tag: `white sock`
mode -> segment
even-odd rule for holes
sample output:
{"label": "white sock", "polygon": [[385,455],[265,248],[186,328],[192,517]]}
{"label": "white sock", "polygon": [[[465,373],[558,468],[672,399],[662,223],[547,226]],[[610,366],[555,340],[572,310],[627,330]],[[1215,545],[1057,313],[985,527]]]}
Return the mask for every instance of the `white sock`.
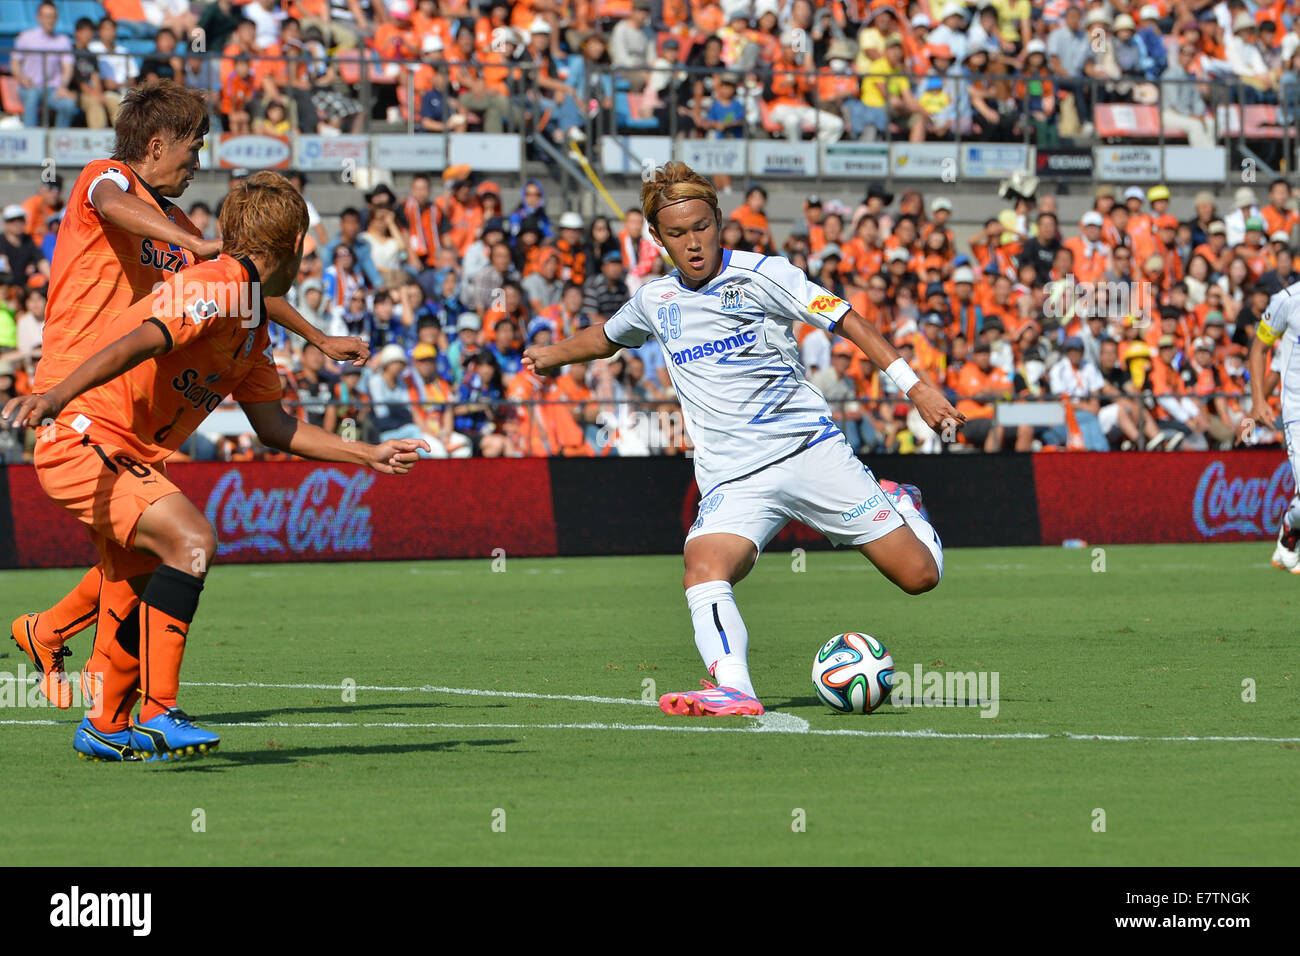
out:
{"label": "white sock", "polygon": [[942,578],[944,567],[942,543],[935,529],[921,514],[908,495],[902,495],[896,503],[900,513],[919,540],[929,549],[936,564],[940,578]]}
{"label": "white sock", "polygon": [[728,582],[720,580],[702,583],[686,589],[685,593],[694,628],[695,642],[702,659],[719,686],[731,687],[756,697],[747,665],[748,633],[735,601],[732,586]]}
{"label": "white sock", "polygon": [[1300,527],[1300,494],[1292,499],[1288,509],[1284,514],[1283,521],[1288,530],[1293,530]]}

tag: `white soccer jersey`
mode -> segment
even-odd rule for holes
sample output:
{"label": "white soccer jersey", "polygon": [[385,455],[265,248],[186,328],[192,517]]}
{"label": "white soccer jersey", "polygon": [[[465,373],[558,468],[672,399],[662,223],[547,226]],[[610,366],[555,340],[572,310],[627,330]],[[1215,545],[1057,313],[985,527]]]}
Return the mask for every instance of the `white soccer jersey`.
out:
{"label": "white soccer jersey", "polygon": [[806,379],[794,333],[796,319],[830,331],[849,309],[848,303],[827,291],[782,257],[724,249],[722,271],[698,292],[681,284],[677,271],[642,285],[603,327],[613,343],[635,349],[652,337],[661,343],[695,449],[696,481],[705,496],[722,483],[746,476],[811,446],[830,439],[843,440],[822,394]]}
{"label": "white soccer jersey", "polygon": [[1256,331],[1257,337],[1268,346],[1281,342],[1273,365],[1280,374],[1280,389],[1282,401],[1281,425],[1300,421],[1300,283],[1295,283],[1282,290],[1271,298]]}

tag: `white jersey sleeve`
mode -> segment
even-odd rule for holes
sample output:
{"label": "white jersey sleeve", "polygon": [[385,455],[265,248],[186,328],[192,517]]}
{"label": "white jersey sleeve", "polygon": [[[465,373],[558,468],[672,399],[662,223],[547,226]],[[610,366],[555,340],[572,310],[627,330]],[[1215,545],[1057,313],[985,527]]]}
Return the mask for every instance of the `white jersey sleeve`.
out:
{"label": "white jersey sleeve", "polygon": [[804,321],[816,327],[833,333],[836,325],[850,309],[849,304],[809,278],[803,271],[782,256],[771,256],[760,259],[751,271],[757,278],[751,286],[760,297],[769,317],[793,322]]}
{"label": "white jersey sleeve", "polygon": [[646,315],[640,303],[639,289],[604,324],[603,329],[608,339],[615,344],[632,349],[642,347],[654,333],[654,326]]}
{"label": "white jersey sleeve", "polygon": [[1300,421],[1300,282],[1285,288],[1272,297],[1256,328],[1256,337],[1266,345],[1278,349],[1272,365],[1280,374],[1282,424]]}

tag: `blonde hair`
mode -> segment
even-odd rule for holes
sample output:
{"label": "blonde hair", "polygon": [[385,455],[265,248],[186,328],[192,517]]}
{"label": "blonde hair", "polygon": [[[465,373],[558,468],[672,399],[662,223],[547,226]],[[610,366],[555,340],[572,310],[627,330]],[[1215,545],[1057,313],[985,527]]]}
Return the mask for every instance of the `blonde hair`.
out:
{"label": "blonde hair", "polygon": [[301,195],[286,178],[276,172],[260,171],[251,176],[240,189],[230,193],[223,202],[220,218],[223,252],[233,257],[254,256],[279,261],[292,254],[299,237],[307,231],[309,219],[306,204]]}
{"label": "blonde hair", "polygon": [[697,199],[705,201],[717,215],[719,208],[717,192],[712,182],[683,163],[674,161],[657,168],[652,177],[644,182],[640,194],[640,203],[643,214],[650,225],[658,230],[658,214],[665,207],[679,202]]}

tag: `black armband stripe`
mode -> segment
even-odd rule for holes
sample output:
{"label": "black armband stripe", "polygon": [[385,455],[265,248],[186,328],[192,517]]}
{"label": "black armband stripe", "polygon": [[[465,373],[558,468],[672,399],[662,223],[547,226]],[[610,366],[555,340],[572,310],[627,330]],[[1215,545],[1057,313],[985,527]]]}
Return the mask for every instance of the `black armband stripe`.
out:
{"label": "black armband stripe", "polygon": [[170,352],[174,346],[174,341],[172,335],[167,327],[161,320],[156,317],[149,317],[145,322],[154,323],[161,330],[166,340],[166,351]]}

